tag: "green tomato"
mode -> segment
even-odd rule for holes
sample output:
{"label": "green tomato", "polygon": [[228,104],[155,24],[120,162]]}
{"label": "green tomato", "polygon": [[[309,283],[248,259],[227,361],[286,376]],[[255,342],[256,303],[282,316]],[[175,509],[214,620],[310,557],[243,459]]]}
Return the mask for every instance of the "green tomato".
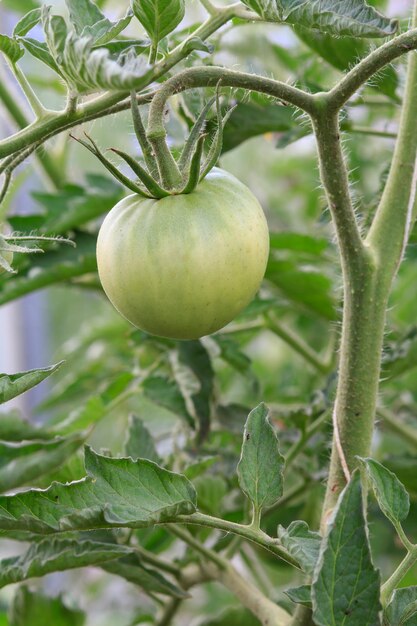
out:
{"label": "green tomato", "polygon": [[214,332],[229,323],[254,297],[264,276],[269,250],[269,239],[267,223],[260,204],[249,189],[229,173],[215,168],[190,194],[174,195],[157,200],[131,195],[119,202],[106,217],[100,230],[97,245],[98,271],[103,288],[115,308],[135,326],[153,335],[181,339],[195,339]]}

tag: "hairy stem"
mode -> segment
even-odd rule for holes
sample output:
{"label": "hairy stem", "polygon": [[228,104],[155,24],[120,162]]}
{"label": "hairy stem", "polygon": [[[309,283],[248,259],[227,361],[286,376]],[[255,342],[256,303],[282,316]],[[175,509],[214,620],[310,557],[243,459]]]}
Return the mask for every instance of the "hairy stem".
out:
{"label": "hairy stem", "polygon": [[248,525],[244,525],[214,517],[201,513],[194,513],[190,515],[179,516],[178,521],[185,524],[198,525],[225,531],[238,535],[266,549],[294,567],[299,568],[299,564],[279,543],[277,539],[274,539],[261,530],[252,527]]}
{"label": "hairy stem", "polygon": [[381,46],[372,52],[351,69],[346,75],[329,93],[329,99],[333,110],[341,109],[346,103],[355,93],[359,89],[373,76],[379,71],[399,57],[408,52],[417,48],[417,31],[416,24],[413,22],[413,28],[405,33],[398,36]]}
{"label": "hairy stem", "polygon": [[165,138],[166,134],[163,119],[167,100],[173,95],[182,91],[199,87],[220,86],[234,87],[251,90],[270,95],[294,105],[307,112],[312,112],[316,109],[313,96],[299,89],[282,82],[252,74],[240,72],[221,67],[204,67],[199,66],[185,70],[167,80],[158,91],[152,101],[149,113],[147,135],[149,139],[156,138]]}
{"label": "hairy stem", "polygon": [[250,610],[259,620],[263,626],[287,626],[290,621],[290,617],[287,612],[278,606],[268,598],[258,589],[254,585],[243,578],[230,563],[230,562],[204,546],[188,532],[175,527],[174,534],[175,534],[205,558],[204,564],[201,565],[202,570],[207,572],[210,578],[221,583],[239,599],[243,606]]}
{"label": "hairy stem", "polygon": [[413,546],[406,556],[389,579],[383,584],[381,591],[381,600],[384,607],[388,603],[394,590],[398,587],[404,577],[417,561],[417,546]]}
{"label": "hairy stem", "polygon": [[[21,129],[28,127],[29,122],[13,96],[0,77],[0,100],[15,124]],[[47,152],[39,151],[37,157],[42,168],[49,180],[53,185],[55,187],[60,187],[62,183],[62,175]],[[37,142],[36,140],[25,144],[19,149],[14,151],[8,152],[8,155],[18,152],[28,147],[32,144]],[[0,154],[1,159],[3,155]]]}

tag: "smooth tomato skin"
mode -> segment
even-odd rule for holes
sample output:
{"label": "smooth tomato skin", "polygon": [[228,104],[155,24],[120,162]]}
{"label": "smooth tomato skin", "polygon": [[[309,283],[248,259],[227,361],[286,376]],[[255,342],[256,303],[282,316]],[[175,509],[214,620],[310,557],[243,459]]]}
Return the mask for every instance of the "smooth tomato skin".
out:
{"label": "smooth tomato skin", "polygon": [[100,230],[97,243],[97,257],[99,276],[105,292],[116,309],[135,326],[153,335],[179,339],[195,339],[214,332],[229,323],[253,298],[259,287],[265,272],[269,250],[268,226],[260,204],[249,189],[229,173],[215,168],[191,194],[170,196],[159,200],[130,195],[118,203],[106,217]]}

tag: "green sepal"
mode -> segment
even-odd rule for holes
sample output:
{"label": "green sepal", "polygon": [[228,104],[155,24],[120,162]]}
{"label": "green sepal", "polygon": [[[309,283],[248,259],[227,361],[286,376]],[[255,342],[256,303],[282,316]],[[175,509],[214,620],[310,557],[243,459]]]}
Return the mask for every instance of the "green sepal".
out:
{"label": "green sepal", "polygon": [[72,138],[82,145],[99,159],[100,161],[116,179],[133,192],[143,197],[150,198],[151,196],[144,191],[140,186],[136,184],[118,170],[119,169],[110,162],[101,152],[92,138],[88,134],[84,133],[87,138],[90,142],[90,144],[85,141],[70,134],[71,139]]}
{"label": "green sepal", "polygon": [[204,145],[205,140],[207,135],[204,134],[199,137],[195,151],[192,157],[189,172],[188,180],[185,186],[180,193],[185,194],[191,193],[196,187],[199,182],[200,178],[200,168]]}
{"label": "green sepal", "polygon": [[223,128],[233,111],[235,106],[228,110],[224,117],[222,118],[219,97],[217,93],[216,100],[216,106],[218,127],[208,154],[200,175],[200,180],[202,180],[211,170],[217,163],[222,151],[223,141]]}
{"label": "green sepal", "polygon": [[193,151],[198,141],[205,124],[208,111],[216,100],[216,95],[209,100],[200,113],[193,127],[185,144],[178,163],[181,170],[182,169],[186,169],[190,162]]}
{"label": "green sepal", "polygon": [[147,171],[131,156],[129,154],[115,148],[111,148],[112,152],[113,152],[120,156],[129,166],[132,170],[146,187],[152,195],[153,197],[158,198],[166,197],[172,194],[168,191],[161,187]]}

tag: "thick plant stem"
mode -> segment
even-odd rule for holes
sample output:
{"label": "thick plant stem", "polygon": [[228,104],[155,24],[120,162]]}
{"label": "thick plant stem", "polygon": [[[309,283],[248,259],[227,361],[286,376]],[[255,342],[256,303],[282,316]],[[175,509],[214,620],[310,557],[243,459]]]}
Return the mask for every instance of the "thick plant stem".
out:
{"label": "thick plant stem", "polygon": [[[369,456],[374,425],[385,320],[389,292],[404,250],[415,215],[415,196],[417,180],[417,132],[414,109],[417,92],[417,58],[410,57],[406,91],[398,137],[391,169],[382,199],[369,233],[364,243],[358,237],[352,222],[354,217],[347,201],[343,203],[343,196],[348,194],[347,183],[347,171],[340,149],[336,150],[337,137],[331,137],[338,133],[335,126],[329,133],[329,122],[335,114],[334,107],[340,107],[359,80],[365,76],[371,67],[376,67],[387,51],[372,56],[353,70],[341,84],[327,95],[318,94],[317,103],[324,103],[325,118],[319,115],[313,120],[318,143],[322,178],[325,187],[337,233],[341,254],[344,283],[344,308],[338,384],[334,409],[334,438],[328,483],[322,521],[324,527],[339,494],[357,463],[356,456]],[[332,205],[332,200],[340,189],[342,205]],[[414,27],[417,23],[417,8],[414,12]],[[404,41],[402,45],[408,46],[409,42]]]}
{"label": "thick plant stem", "polygon": [[322,103],[318,101],[318,113],[313,119],[318,148],[321,176],[335,227],[340,251],[344,286],[343,322],[340,354],[338,384],[333,414],[334,434],[330,469],[323,515],[323,526],[357,463],[356,456],[365,456],[369,454],[373,428],[380,369],[380,365],[388,290],[380,285],[376,262],[371,249],[362,242],[350,197],[347,170],[340,144],[338,116],[327,109],[326,103],[320,111]]}
{"label": "thick plant stem", "polygon": [[[417,213],[417,135],[416,112],[417,84],[417,54],[412,54],[409,58],[407,78],[405,93],[397,140],[389,174],[382,198],[368,236],[369,243],[378,253],[381,265],[384,265],[385,275],[393,277],[402,259]],[[414,10],[413,25],[417,26],[417,2]]]}

